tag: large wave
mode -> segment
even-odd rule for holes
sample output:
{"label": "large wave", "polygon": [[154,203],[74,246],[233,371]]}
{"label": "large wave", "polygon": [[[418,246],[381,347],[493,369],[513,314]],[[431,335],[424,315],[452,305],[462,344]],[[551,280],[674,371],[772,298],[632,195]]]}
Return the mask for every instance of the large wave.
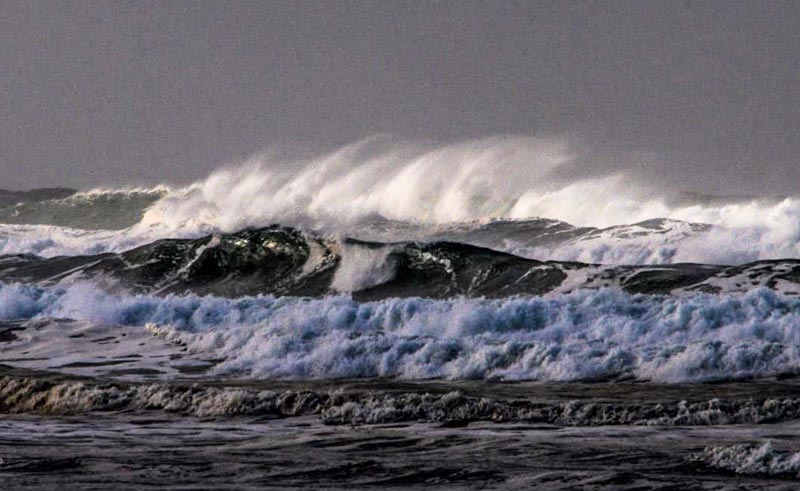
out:
{"label": "large wave", "polygon": [[485,139],[432,148],[410,144],[381,145],[372,140],[359,142],[327,155],[295,162],[275,161],[267,155],[256,156],[236,167],[220,170],[202,182],[171,192],[148,209],[140,225],[152,230],[165,229],[173,233],[216,230],[233,231],[246,227],[279,223],[373,239],[378,228],[385,238],[397,240],[438,235],[454,223],[470,222],[476,228],[493,219],[523,220],[541,216],[584,227],[608,227],[661,218],[714,225],[707,233],[655,233],[633,236],[622,234],[597,234],[580,240],[534,247],[503,240],[502,230],[489,246],[536,258],[616,263],[704,262],[728,264],[800,256],[800,199],[699,202],[671,205],[674,198],[625,173],[567,179],[567,171],[576,167],[580,157],[564,141],[512,137]]}
{"label": "large wave", "polygon": [[148,210],[142,223],[175,229],[211,226],[227,231],[279,222],[291,225],[293,221],[301,221],[319,228],[344,223],[349,225],[376,216],[391,220],[425,224],[441,224],[497,218],[518,219],[541,217],[560,220],[579,226],[605,227],[659,218],[708,223],[725,227],[767,226],[786,223],[787,214],[797,218],[800,200],[752,200],[728,203],[704,204],[700,202],[671,205],[675,197],[659,189],[658,183],[642,183],[640,178],[625,172],[570,178],[582,156],[564,141],[521,137],[496,137],[436,147],[410,143],[390,144],[378,139],[367,139],[315,158],[295,161],[275,160],[269,154],[257,155],[239,165],[217,171],[204,181],[173,191]]}
{"label": "large wave", "polygon": [[111,296],[87,285],[48,289],[12,284],[0,287],[0,319],[67,317],[105,325],[149,326],[151,330],[219,363],[214,369],[218,375],[264,378],[400,377],[410,379],[441,378],[459,379],[482,378],[572,381],[627,377],[668,382],[715,380],[794,373],[800,369],[800,300],[760,288],[743,295],[694,294],[675,297],[632,295],[616,290],[584,291],[544,298],[430,300],[412,298],[360,303],[344,296],[316,299],[261,297],[246,297],[233,300],[211,297],[183,296]]}
{"label": "large wave", "polygon": [[[46,256],[117,251],[164,237],[196,237],[213,232],[230,232],[277,223],[325,233],[365,239],[394,241],[435,238],[469,242],[533,258],[623,264],[649,264],[687,262],[737,264],[764,259],[800,257],[800,199],[676,200],[676,192],[666,193],[659,186],[627,171],[598,175],[585,168],[586,157],[563,140],[520,137],[498,137],[440,146],[392,142],[383,138],[367,139],[318,157],[290,160],[266,153],[215,172],[206,179],[181,188],[89,193],[51,202],[26,204],[22,209],[0,210],[0,222],[68,225],[69,229],[0,226],[0,253],[32,252]],[[532,217],[553,218],[574,231],[560,241],[542,242],[535,227],[526,235],[501,227],[475,241],[470,238],[496,220],[537,222]],[[670,218],[658,227],[605,227],[634,224],[656,218]],[[87,233],[73,228],[127,228],[114,234]],[[711,224],[707,229],[691,224]]]}

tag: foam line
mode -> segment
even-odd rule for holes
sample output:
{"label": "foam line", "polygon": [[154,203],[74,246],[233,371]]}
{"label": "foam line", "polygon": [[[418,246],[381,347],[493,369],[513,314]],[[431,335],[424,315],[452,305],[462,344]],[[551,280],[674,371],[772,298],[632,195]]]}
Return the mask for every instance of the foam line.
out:
{"label": "foam line", "polygon": [[219,374],[261,378],[399,377],[410,379],[441,378],[459,379],[486,378],[573,381],[626,376],[666,382],[720,380],[798,372],[800,365],[800,300],[759,288],[743,295],[696,294],[674,297],[632,295],[616,290],[584,291],[547,297],[530,297],[499,300],[461,299],[441,301],[413,298],[358,303],[345,296],[318,299],[259,297],[231,299],[190,296],[112,296],[80,283],[65,289],[46,289],[13,284],[0,287],[0,315],[1,319],[64,317],[111,325],[156,326],[163,335],[221,362],[215,368]]}

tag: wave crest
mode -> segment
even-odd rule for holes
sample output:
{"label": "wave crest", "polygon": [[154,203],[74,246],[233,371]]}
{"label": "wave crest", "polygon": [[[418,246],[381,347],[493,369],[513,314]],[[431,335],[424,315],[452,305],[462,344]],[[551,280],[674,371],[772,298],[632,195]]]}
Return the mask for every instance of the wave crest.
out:
{"label": "wave crest", "polygon": [[[800,198],[770,199],[745,198],[711,199],[702,196],[680,201],[630,173],[620,172],[598,175],[585,163],[592,161],[563,139],[542,139],[523,137],[496,137],[441,146],[392,141],[386,138],[367,139],[318,157],[290,160],[269,153],[257,155],[239,165],[221,169],[204,180],[184,187],[87,191],[62,199],[53,199],[0,209],[0,222],[22,225],[0,226],[0,252],[51,255],[117,252],[161,238],[195,238],[203,235],[278,224],[364,240],[453,240],[497,249],[531,258],[622,264],[663,264],[681,262],[737,264],[759,260],[800,257]],[[494,221],[533,223],[526,231],[514,225],[492,227]],[[551,237],[540,225],[550,222],[565,232]],[[110,235],[74,229],[124,229]],[[62,225],[70,228],[36,227],[30,224]],[[639,226],[657,222],[664,224],[659,227]]]}

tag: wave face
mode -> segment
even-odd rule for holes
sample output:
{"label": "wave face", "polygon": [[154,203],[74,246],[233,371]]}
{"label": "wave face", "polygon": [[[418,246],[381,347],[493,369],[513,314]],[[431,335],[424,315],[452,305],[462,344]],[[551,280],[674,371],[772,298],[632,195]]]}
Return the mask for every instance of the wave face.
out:
{"label": "wave face", "polygon": [[[545,298],[529,297],[498,300],[476,299],[439,300],[415,298],[360,302],[344,297],[313,299],[262,296],[233,299],[191,296],[113,296],[84,284],[52,289],[14,284],[0,287],[0,319],[30,319],[71,318],[106,327],[111,336],[119,326],[145,326],[158,337],[189,350],[193,357],[217,361],[210,373],[226,377],[303,379],[376,377],[574,381],[625,378],[670,382],[725,380],[796,373],[800,367],[800,301],[762,288],[737,297],[702,294],[674,297],[627,294],[618,290],[582,291]],[[37,369],[37,362],[50,366],[48,350],[66,350],[66,346],[48,344],[48,337],[15,325],[2,348],[17,354],[15,362]],[[89,360],[98,347],[88,343],[82,351]],[[71,342],[80,344],[89,337],[77,336]],[[131,335],[131,349],[141,341]]]}
{"label": "wave face", "polygon": [[507,296],[520,293],[544,293],[558,286],[567,275],[558,267],[472,246],[449,243],[418,243],[384,244],[349,241],[325,241],[290,228],[271,227],[263,229],[243,231],[235,234],[209,236],[199,239],[166,239],[119,254],[63,257],[44,259],[28,255],[0,257],[0,279],[48,284],[93,279],[129,290],[162,294],[188,292],[234,297],[250,294],[318,296],[340,292],[354,292],[361,298],[385,298],[395,296],[453,297],[457,295],[480,296]]}
{"label": "wave face", "polygon": [[618,288],[631,293],[676,294],[699,291],[718,293],[741,293],[760,287],[770,288],[788,295],[800,295],[800,260],[763,261],[732,267],[686,264],[651,266],[607,266],[582,263],[532,260],[485,248],[450,242],[417,242],[375,243],[344,239],[324,239],[289,227],[274,227],[208,236],[197,239],[164,239],[119,254],[105,253],[96,255],[43,258],[32,255],[0,256],[0,280],[50,285],[92,281],[109,290],[156,294],[183,293],[208,294],[227,297],[263,294],[314,297],[347,293],[360,301],[413,296],[432,298],[474,297],[503,298],[519,295],[538,295],[564,293],[581,289]]}

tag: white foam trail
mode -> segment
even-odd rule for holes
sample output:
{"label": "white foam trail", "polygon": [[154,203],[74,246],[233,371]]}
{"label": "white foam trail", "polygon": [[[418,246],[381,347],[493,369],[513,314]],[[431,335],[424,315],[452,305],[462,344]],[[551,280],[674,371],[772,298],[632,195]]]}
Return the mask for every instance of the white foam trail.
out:
{"label": "white foam trail", "polygon": [[488,378],[574,381],[628,375],[647,380],[679,382],[773,375],[800,371],[800,300],[765,289],[757,289],[743,295],[694,294],[680,297],[636,296],[615,290],[583,291],[563,295],[495,300],[468,299],[436,300],[414,298],[358,303],[346,297],[315,299],[252,297],[231,300],[212,297],[180,296],[111,296],[86,285],[74,285],[64,289],[44,289],[19,285],[5,285],[0,288],[0,319],[52,317],[70,318],[103,324],[143,326],[154,322],[168,338],[185,343],[193,351],[211,359],[223,360],[216,368],[218,374],[274,378],[376,377],[429,378]]}
{"label": "white foam trail", "polygon": [[[760,225],[720,226],[701,232],[693,231],[687,222],[670,222],[659,230],[650,231],[636,226],[627,227],[625,231],[635,233],[628,235],[612,232],[604,232],[589,238],[566,242],[550,247],[529,247],[509,241],[505,242],[501,248],[521,256],[543,260],[577,261],[589,263],[618,264],[667,264],[674,263],[741,264],[761,260],[795,258],[800,257],[800,201],[786,200],[771,207],[758,208],[762,214]],[[756,205],[731,205],[730,209],[743,209],[751,212]]]}
{"label": "white foam trail", "polygon": [[[17,254],[30,253],[45,257],[49,257],[65,255],[71,256],[78,255],[91,255],[109,252],[121,252],[171,235],[137,228],[119,231],[105,230],[86,230],[48,225],[15,225],[1,224],[0,229],[0,254]],[[198,235],[184,231],[183,233],[175,233],[174,237],[194,237]]]}

